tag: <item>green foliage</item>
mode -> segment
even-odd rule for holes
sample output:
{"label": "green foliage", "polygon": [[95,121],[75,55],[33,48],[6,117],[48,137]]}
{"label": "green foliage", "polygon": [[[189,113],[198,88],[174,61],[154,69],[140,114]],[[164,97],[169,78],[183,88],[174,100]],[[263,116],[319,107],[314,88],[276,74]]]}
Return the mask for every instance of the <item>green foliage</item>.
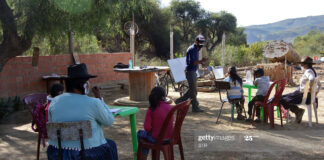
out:
{"label": "green foliage", "polygon": [[235,46],[246,45],[247,43],[246,36],[247,36],[244,32],[245,28],[241,27],[237,27],[239,28],[236,28],[234,32],[230,33],[226,36],[226,44],[232,45]]}
{"label": "green foliage", "polygon": [[302,36],[296,37],[293,44],[294,48],[299,55],[304,56],[322,56],[320,55],[324,53],[324,32],[322,32],[318,30],[313,30],[304,36]]}
{"label": "green foliage", "polygon": [[231,14],[224,11],[222,11],[218,13],[208,12],[204,12],[204,13],[201,19],[196,23],[196,27],[206,38],[206,48],[208,52],[209,52],[213,51],[216,46],[221,43],[223,34],[224,33],[228,34],[233,33],[236,31],[236,17]]}
{"label": "green foliage", "polygon": [[184,53],[177,52],[175,53],[174,54],[175,59],[176,58],[180,58],[186,56]]}
{"label": "green foliage", "polygon": [[0,99],[0,119],[4,118],[6,116],[11,113],[15,111],[18,111],[20,106],[23,104],[20,98],[21,97],[16,96],[15,97],[11,98],[13,97],[8,97],[7,99],[3,98]]}
{"label": "green foliage", "polygon": [[174,17],[173,24],[181,30],[181,39],[186,45],[190,45],[188,44],[193,41],[194,37],[196,36],[194,31],[195,31],[194,25],[196,22],[200,17],[203,11],[200,7],[200,3],[193,0],[172,0],[171,5],[171,10],[173,14]]}
{"label": "green foliage", "polygon": [[[254,65],[261,62],[263,58],[262,55],[262,51],[263,47],[267,44],[264,42],[259,42],[253,44],[249,46],[242,45],[240,46],[236,46],[226,45],[225,49],[224,64],[226,66],[230,66],[234,65],[237,66],[243,66]],[[209,58],[210,62],[211,63],[215,63],[212,65],[222,65],[222,48],[221,46],[217,46]]]}
{"label": "green foliage", "polygon": [[[24,55],[29,55],[30,57],[33,53],[33,48],[34,47],[39,47],[41,51],[41,55],[47,55],[64,54],[68,54],[68,48],[69,50],[68,41],[68,37],[66,33],[64,34],[61,35],[63,36],[59,36],[54,39],[52,38],[54,37],[42,37],[36,36],[33,40],[33,46],[32,48],[31,48],[24,53]],[[81,54],[85,53],[89,54],[96,53],[100,53],[101,51],[98,45],[98,43],[97,38],[93,35],[88,35],[74,34],[74,52]]]}
{"label": "green foliage", "polygon": [[[97,53],[103,51],[114,52],[129,51],[129,36],[124,29],[124,23],[132,20],[134,14],[135,21],[139,28],[139,32],[136,35],[136,51],[137,55],[151,58],[156,56],[165,60],[169,58],[170,48],[170,26],[173,30],[174,53],[180,53],[185,52],[188,46],[192,44],[196,35],[203,33],[207,40],[207,50],[211,52],[216,45],[221,41],[221,36],[223,32],[230,33],[236,33],[232,37],[233,44],[239,45],[244,43],[244,38],[243,29],[236,29],[236,18],[231,14],[224,11],[217,13],[207,12],[200,8],[200,3],[193,0],[173,0],[170,7],[166,8],[160,8],[157,0],[79,0],[77,4],[75,0],[27,0],[23,1],[7,0],[14,13],[20,35],[29,34],[33,35],[33,39],[31,48],[38,47],[41,49],[41,55],[47,55],[68,53],[68,32],[72,31],[74,34],[74,51],[78,53]],[[30,49],[23,55],[32,55],[32,49]],[[1,29],[0,35],[3,33]]]}
{"label": "green foliage", "polygon": [[139,55],[136,55],[135,60],[136,66],[145,66],[143,65],[150,66],[168,66],[168,65],[167,61],[158,57],[151,58]]}

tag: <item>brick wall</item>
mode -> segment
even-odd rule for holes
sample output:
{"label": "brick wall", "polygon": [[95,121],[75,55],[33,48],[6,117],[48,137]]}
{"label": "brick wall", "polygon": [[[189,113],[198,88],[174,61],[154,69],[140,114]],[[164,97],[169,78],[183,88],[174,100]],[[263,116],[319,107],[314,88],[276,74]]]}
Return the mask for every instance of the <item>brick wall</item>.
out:
{"label": "brick wall", "polygon": [[[66,54],[64,55],[42,56],[39,57],[38,66],[33,68],[32,63],[32,57],[20,56],[14,58],[8,61],[0,74],[0,97],[19,96],[22,98],[29,93],[46,92],[46,82],[42,80],[42,76],[47,75],[54,73],[61,75],[62,74],[67,74],[67,68],[72,62],[71,55]],[[128,61],[131,57],[131,53],[125,52],[123,53],[114,53],[92,54],[87,54],[79,55],[80,62],[86,64],[90,74],[97,75],[98,77],[90,80],[91,84],[102,84],[106,83],[115,82],[128,79],[128,74],[122,73],[118,73],[113,71],[113,67],[117,62],[121,62],[128,65]]]}

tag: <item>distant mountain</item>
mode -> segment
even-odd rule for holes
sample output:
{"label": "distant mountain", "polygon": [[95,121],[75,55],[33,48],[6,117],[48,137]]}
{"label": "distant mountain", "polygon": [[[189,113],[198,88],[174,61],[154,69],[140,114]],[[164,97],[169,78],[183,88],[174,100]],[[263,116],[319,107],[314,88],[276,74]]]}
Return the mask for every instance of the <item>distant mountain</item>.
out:
{"label": "distant mountain", "polygon": [[248,43],[252,43],[261,41],[276,40],[283,40],[287,42],[293,42],[294,38],[298,36],[304,35],[310,31],[315,29],[319,30],[324,31],[324,15],[320,15],[322,16],[312,16],[300,18],[290,19],[283,20],[278,22],[261,25],[253,25],[245,27],[245,31],[243,32],[247,34],[247,41]]}

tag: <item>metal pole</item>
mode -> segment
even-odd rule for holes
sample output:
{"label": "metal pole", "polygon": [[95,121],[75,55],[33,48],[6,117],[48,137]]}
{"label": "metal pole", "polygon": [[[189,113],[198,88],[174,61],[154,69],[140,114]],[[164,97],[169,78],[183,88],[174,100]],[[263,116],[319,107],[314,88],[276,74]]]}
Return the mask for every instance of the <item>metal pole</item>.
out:
{"label": "metal pole", "polygon": [[130,33],[131,36],[130,37],[131,51],[133,58],[132,57],[133,61],[133,66],[135,66],[135,25],[134,14],[133,12],[132,23]]}
{"label": "metal pole", "polygon": [[170,59],[173,59],[174,58],[173,51],[173,30],[171,24],[170,27]]}

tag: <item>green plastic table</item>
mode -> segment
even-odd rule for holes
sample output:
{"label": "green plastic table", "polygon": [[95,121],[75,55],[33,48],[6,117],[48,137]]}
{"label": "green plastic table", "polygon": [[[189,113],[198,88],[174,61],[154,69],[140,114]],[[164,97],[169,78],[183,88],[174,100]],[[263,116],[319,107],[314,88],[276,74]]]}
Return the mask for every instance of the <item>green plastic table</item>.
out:
{"label": "green plastic table", "polygon": [[[251,95],[252,89],[257,89],[257,86],[256,86],[251,83],[243,82],[243,88],[247,88],[248,90],[248,101],[249,103],[252,99],[252,96]],[[264,114],[263,107],[261,107],[260,116],[262,122],[264,119]]]}
{"label": "green plastic table", "polygon": [[[248,90],[248,101],[250,102],[252,98],[251,95],[252,89],[257,89],[257,86],[256,86],[251,83],[249,83],[243,82],[243,88],[247,88]],[[261,107],[260,116],[260,117],[263,122],[264,118],[264,112],[263,107]],[[279,108],[277,105],[277,117],[281,116],[280,115]],[[270,84],[272,84],[271,82]]]}
{"label": "green plastic table", "polygon": [[137,137],[136,120],[136,113],[138,112],[138,108],[137,107],[133,107],[117,106],[109,106],[110,109],[115,108],[121,109],[122,110],[117,113],[113,115],[115,116],[119,116],[118,115],[122,117],[129,116],[130,120],[131,134],[132,138],[133,150],[133,154],[134,160],[138,159],[137,158],[138,142]]}

